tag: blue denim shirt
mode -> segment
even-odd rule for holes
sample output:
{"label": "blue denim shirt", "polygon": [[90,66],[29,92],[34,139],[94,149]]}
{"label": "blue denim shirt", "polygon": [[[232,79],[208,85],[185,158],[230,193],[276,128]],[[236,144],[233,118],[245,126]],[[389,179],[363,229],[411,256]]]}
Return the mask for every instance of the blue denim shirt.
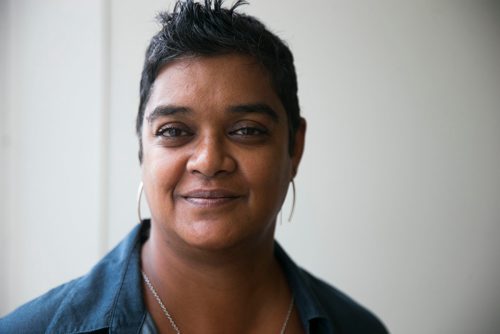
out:
{"label": "blue denim shirt", "polygon": [[[132,333],[136,334],[140,333],[148,314],[143,302],[140,269],[140,254],[141,246],[149,235],[150,221],[145,221],[140,225],[136,226],[123,241],[107,255],[86,275],[53,289],[19,308],[0,320],[0,333]],[[298,267],[276,242],[275,254],[283,268],[291,289],[295,297],[296,307],[306,333],[322,334],[327,333],[388,333],[382,323],[372,314],[341,292]]]}

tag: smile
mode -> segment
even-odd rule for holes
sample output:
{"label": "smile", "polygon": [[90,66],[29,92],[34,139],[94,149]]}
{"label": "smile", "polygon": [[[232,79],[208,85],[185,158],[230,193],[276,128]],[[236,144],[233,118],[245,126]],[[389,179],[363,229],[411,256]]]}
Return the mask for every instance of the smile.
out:
{"label": "smile", "polygon": [[242,196],[234,192],[226,190],[220,189],[216,189],[208,190],[202,189],[204,190],[196,190],[190,191],[181,195],[181,197],[189,203],[196,206],[203,207],[210,207],[223,205],[231,203],[238,199],[242,197]]}

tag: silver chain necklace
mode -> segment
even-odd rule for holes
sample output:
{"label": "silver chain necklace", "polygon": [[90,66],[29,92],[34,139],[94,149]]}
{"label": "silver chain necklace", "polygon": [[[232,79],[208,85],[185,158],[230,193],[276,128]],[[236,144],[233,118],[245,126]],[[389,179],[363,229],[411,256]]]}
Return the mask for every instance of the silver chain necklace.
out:
{"label": "silver chain necklace", "polygon": [[[156,290],[153,286],[145,272],[141,271],[143,279],[158,303],[171,325],[171,326],[177,334],[181,334],[181,331],[164,305],[158,294]],[[280,334],[284,334],[286,330],[293,309],[294,301],[294,297],[292,293],[292,297],[290,302],[285,320],[280,331]]]}

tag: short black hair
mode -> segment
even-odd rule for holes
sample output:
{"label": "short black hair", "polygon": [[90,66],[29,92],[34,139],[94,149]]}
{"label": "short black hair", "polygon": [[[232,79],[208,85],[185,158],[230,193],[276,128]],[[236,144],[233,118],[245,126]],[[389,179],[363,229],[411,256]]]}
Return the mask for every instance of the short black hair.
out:
{"label": "short black hair", "polygon": [[149,98],[153,84],[162,67],[184,56],[214,56],[235,53],[251,56],[269,72],[273,86],[284,107],[287,114],[289,131],[289,153],[293,152],[295,134],[300,124],[300,111],[297,93],[297,80],[292,53],[286,44],[277,36],[271,32],[257,18],[234,11],[241,5],[248,3],[243,0],[238,0],[229,8],[222,8],[224,0],[205,0],[201,3],[190,0],[178,0],[172,12],[163,12],[158,15],[158,20],[162,26],[160,31],[153,36],[146,51],[140,86],[140,100],[136,123],[136,130],[139,140],[139,159],[142,163],[142,130],[145,108]]}

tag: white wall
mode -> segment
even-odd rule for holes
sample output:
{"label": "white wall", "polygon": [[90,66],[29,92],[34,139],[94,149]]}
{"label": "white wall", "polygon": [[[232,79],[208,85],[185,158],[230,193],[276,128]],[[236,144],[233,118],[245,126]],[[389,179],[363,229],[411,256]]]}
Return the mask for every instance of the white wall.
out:
{"label": "white wall", "polygon": [[[8,97],[7,90],[8,84],[6,79],[8,66],[7,67],[8,57],[8,52],[0,51],[0,246],[0,265],[4,265],[8,259],[7,249],[8,237],[8,231],[6,222],[7,218],[8,199],[7,182],[9,172],[8,167],[8,137],[7,133],[8,129],[7,106],[8,108],[7,97]],[[0,45],[4,46],[8,44],[8,28],[9,26],[8,3],[4,1],[0,1]],[[7,276],[2,269],[0,276],[0,286],[4,287],[7,283]],[[0,314],[3,314],[3,307],[0,307]],[[0,297],[4,297],[3,290]]]}
{"label": "white wall", "polygon": [[6,68],[6,75],[2,77],[3,87],[7,88],[8,96],[2,103],[2,120],[6,129],[6,144],[2,148],[2,159],[7,169],[2,175],[2,197],[9,203],[2,215],[2,236],[1,253],[6,255],[1,264],[0,312],[4,314],[15,306],[43,292],[54,285],[84,273],[101,256],[100,212],[102,208],[100,150],[105,141],[102,137],[103,64],[102,45],[102,6],[99,0],[81,2],[25,0],[2,2],[9,24],[2,50],[2,68]]}
{"label": "white wall", "polygon": [[[292,223],[286,223],[290,202],[286,203],[277,238],[300,264],[343,290],[377,313],[394,333],[495,333],[500,325],[500,268],[496,258],[500,251],[500,59],[500,5],[493,1],[315,1],[255,0],[243,10],[262,19],[274,31],[288,41],[296,57],[301,105],[309,124],[305,157],[297,179],[297,205]],[[144,50],[156,26],[152,17],[169,1],[88,1],[12,0],[1,2],[1,10],[8,3],[9,32],[0,34],[0,41],[10,40],[0,59],[1,74],[11,54],[8,79],[0,79],[9,94],[1,104],[2,132],[9,134],[2,149],[2,165],[11,171],[1,173],[5,210],[2,214],[0,256],[2,271],[0,283],[0,315],[58,283],[86,271],[105,249],[115,245],[136,221],[135,198],[139,175],[134,123],[138,100],[138,85]]]}

